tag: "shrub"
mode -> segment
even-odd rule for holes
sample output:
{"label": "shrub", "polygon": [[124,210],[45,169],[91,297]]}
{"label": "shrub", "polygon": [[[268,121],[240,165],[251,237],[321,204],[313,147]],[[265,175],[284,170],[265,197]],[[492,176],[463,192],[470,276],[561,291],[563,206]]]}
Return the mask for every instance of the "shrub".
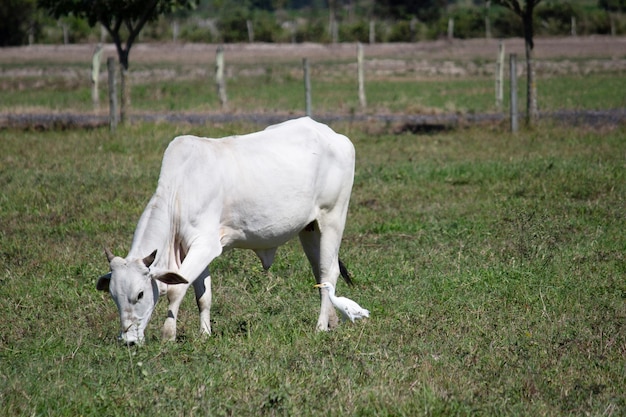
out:
{"label": "shrub", "polygon": [[[454,20],[454,37],[462,39],[471,38],[480,38],[485,36],[485,15],[482,9],[476,8],[458,8],[451,16]],[[445,22],[447,28],[447,19],[446,17]]]}
{"label": "shrub", "polygon": [[369,42],[369,22],[365,20],[362,20],[357,22],[348,24],[341,24],[339,27],[339,38],[341,41],[352,42]]}
{"label": "shrub", "polygon": [[273,14],[266,12],[259,13],[256,13],[253,19],[252,19],[254,35],[254,40],[261,42],[275,42],[280,41],[283,37],[283,30],[276,20]]}

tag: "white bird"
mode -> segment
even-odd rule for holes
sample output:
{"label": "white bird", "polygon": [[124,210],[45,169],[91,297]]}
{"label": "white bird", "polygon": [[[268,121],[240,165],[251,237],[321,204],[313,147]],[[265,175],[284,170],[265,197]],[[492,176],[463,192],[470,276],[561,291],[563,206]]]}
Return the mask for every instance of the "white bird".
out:
{"label": "white bird", "polygon": [[335,297],[335,287],[329,282],[324,282],[313,286],[319,288],[327,288],[331,303],[340,311],[344,319],[350,319],[353,323],[355,319],[360,319],[365,317],[369,317],[369,311],[360,306],[354,301],[345,297]]}

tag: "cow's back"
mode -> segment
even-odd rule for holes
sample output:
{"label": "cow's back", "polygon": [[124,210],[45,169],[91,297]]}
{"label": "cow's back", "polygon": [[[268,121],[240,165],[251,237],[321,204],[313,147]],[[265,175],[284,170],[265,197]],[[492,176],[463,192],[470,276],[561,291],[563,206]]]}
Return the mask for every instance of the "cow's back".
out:
{"label": "cow's back", "polygon": [[271,126],[260,132],[217,139],[182,136],[172,141],[165,154],[159,184],[163,194],[176,193],[175,197],[170,196],[170,201],[175,201],[180,211],[177,216],[182,218],[185,223],[207,223],[209,227],[219,227],[224,246],[244,247],[275,246],[283,243],[317,217],[321,210],[326,210],[337,204],[347,205],[353,181],[355,154],[353,144],[344,136],[336,133],[327,126],[306,117]]}

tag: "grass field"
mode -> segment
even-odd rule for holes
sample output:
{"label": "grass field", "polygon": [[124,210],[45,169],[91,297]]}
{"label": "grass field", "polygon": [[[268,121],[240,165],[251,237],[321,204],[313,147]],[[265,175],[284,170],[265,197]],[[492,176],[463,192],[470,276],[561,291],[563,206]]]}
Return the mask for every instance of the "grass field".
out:
{"label": "grass field", "polygon": [[269,275],[250,251],[231,251],[213,262],[213,337],[199,338],[195,303],[189,295],[181,311],[178,342],[161,344],[158,336],[166,305],[161,301],[147,330],[147,343],[139,348],[124,348],[115,343],[119,325],[116,307],[108,295],[95,291],[95,279],[108,269],[101,245],[105,244],[124,256],[141,211],[155,187],[162,153],[172,136],[186,132],[216,137],[255,130],[262,126],[244,125],[187,126],[135,124],[110,135],[106,129],[35,132],[0,130],[0,308],[4,313],[0,326],[0,415],[184,416],[199,415],[579,415],[614,416],[626,414],[626,165],[625,126],[595,130],[545,125],[512,136],[499,126],[484,126],[429,135],[396,134],[386,126],[337,124],[331,127],[350,136],[357,150],[357,170],[341,255],[357,282],[354,288],[341,284],[337,291],[371,310],[371,319],[342,325],[330,333],[314,333],[320,303],[307,262],[296,241],[281,248]]}

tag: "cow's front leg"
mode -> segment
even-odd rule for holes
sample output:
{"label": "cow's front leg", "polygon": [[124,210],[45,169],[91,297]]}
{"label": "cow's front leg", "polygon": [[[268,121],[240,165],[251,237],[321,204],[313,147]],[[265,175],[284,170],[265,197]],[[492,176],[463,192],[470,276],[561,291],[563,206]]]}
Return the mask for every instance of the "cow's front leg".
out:
{"label": "cow's front leg", "polygon": [[318,331],[324,331],[331,330],[337,326],[339,321],[334,307],[331,302],[326,289],[321,289],[321,304],[320,315],[318,319],[318,322],[316,327]]}
{"label": "cow's front leg", "polygon": [[211,289],[211,279],[208,266],[193,284],[200,317],[200,332],[203,334],[210,335],[211,331],[210,316],[211,300],[212,296]]}
{"label": "cow's front leg", "polygon": [[161,334],[163,341],[175,341],[176,337],[176,322],[179,309],[185,294],[190,284],[169,285],[167,291],[167,296],[169,303],[168,308],[167,317],[163,326]]}

